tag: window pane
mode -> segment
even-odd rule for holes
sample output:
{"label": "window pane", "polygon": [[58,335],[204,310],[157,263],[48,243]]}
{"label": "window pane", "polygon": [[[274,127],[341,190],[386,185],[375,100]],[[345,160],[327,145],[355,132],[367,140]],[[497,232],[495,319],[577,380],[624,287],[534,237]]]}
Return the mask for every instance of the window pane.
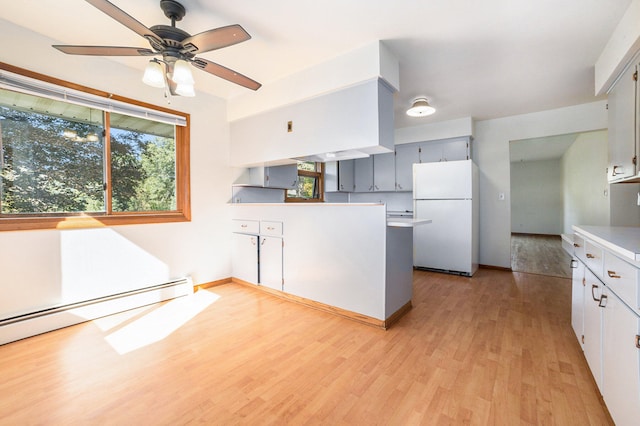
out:
{"label": "window pane", "polygon": [[157,122],[113,113],[110,117],[111,153],[112,208],[115,212],[150,211],[176,211],[176,156],[174,126]]}
{"label": "window pane", "polygon": [[0,89],[0,214],[98,212],[105,211],[104,192],[104,169],[103,164],[104,150],[102,112],[88,108]]}
{"label": "window pane", "polygon": [[317,163],[315,162],[298,162],[298,168],[299,170],[303,170],[315,172],[317,171]]}
{"label": "window pane", "polygon": [[298,181],[297,188],[292,190],[288,190],[287,196],[292,197],[309,199],[318,198],[318,193],[317,178],[304,176],[299,176]]}

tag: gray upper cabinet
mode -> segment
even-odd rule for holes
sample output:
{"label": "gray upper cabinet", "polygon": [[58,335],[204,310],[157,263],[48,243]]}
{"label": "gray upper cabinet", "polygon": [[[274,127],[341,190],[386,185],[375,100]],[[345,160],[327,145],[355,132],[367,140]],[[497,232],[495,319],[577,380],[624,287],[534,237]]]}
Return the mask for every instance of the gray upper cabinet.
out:
{"label": "gray upper cabinet", "polygon": [[364,158],[356,159],[354,162],[355,192],[395,191],[395,154],[393,153],[379,154]]}
{"label": "gray upper cabinet", "polygon": [[638,116],[638,87],[637,80],[639,64],[637,59],[625,70],[608,95],[608,113],[609,163],[607,174],[609,182],[636,176],[636,169],[638,145],[638,132],[636,120]]}
{"label": "gray upper cabinet", "polygon": [[466,160],[470,158],[470,138],[467,137],[463,138],[420,143],[420,163],[446,161],[455,161]]}
{"label": "gray upper cabinet", "polygon": [[261,187],[288,189],[292,189],[296,188],[298,175],[297,168],[297,164],[291,164],[289,165],[266,167],[254,167],[249,170],[250,176],[250,185]]}
{"label": "gray upper cabinet", "polygon": [[365,158],[361,158],[354,160],[354,192],[371,192],[374,190],[373,181],[373,155]]}
{"label": "gray upper cabinet", "polygon": [[324,171],[325,177],[325,192],[354,192],[354,160],[342,160],[340,161],[336,161],[326,162]]}
{"label": "gray upper cabinet", "polygon": [[374,191],[395,191],[395,152],[390,152],[392,153],[373,155],[373,183]]}
{"label": "gray upper cabinet", "polygon": [[396,146],[395,166],[396,172],[396,191],[412,191],[413,187],[413,164],[420,163],[420,148],[419,144],[415,144],[404,144]]}

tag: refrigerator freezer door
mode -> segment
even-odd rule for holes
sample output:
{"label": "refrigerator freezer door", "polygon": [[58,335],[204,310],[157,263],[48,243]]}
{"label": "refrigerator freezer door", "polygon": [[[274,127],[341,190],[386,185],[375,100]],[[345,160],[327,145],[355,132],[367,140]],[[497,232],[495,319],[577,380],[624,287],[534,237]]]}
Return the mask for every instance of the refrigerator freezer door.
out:
{"label": "refrigerator freezer door", "polygon": [[441,162],[413,164],[414,178],[414,187],[413,199],[472,199],[472,160]]}
{"label": "refrigerator freezer door", "polygon": [[473,274],[472,255],[473,239],[472,232],[472,200],[416,200],[414,208],[415,217],[419,219],[431,219],[432,223],[414,228],[414,266],[464,273],[469,275]]}

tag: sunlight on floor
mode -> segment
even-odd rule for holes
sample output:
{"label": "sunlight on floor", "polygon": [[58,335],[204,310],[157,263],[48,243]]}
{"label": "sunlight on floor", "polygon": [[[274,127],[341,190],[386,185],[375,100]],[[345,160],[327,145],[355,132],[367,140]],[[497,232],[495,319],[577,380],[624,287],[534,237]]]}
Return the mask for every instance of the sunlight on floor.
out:
{"label": "sunlight on floor", "polygon": [[138,310],[131,311],[131,315],[122,317],[118,314],[117,325],[113,320],[108,318],[94,321],[102,330],[109,330],[135,317],[141,316],[128,324],[106,336],[105,339],[118,353],[122,355],[164,339],[221,297],[209,291],[199,291],[191,295],[177,298],[157,308],[151,307],[143,314]]}

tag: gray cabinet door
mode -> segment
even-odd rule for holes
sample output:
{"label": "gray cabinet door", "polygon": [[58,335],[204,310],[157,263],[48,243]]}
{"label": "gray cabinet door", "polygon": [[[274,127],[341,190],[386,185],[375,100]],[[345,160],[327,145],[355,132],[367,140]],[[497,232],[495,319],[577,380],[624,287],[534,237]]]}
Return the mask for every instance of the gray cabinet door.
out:
{"label": "gray cabinet door", "polygon": [[609,155],[608,180],[613,181],[636,175],[636,166],[633,161],[636,156],[635,122],[636,112],[636,88],[637,84],[633,76],[637,69],[637,66],[630,66],[625,72],[608,95],[608,121]]}
{"label": "gray cabinet door", "polygon": [[354,191],[355,180],[354,171],[354,160],[344,160],[338,162],[338,191],[350,192]]}
{"label": "gray cabinet door", "polygon": [[413,165],[420,162],[419,144],[405,144],[396,146],[395,166],[396,180],[396,191],[413,191]]}
{"label": "gray cabinet door", "polygon": [[374,190],[373,175],[373,155],[365,158],[361,158],[354,160],[354,184],[355,182],[354,191],[357,192],[371,192]]}
{"label": "gray cabinet door", "polygon": [[373,161],[374,191],[395,191],[395,153],[392,153],[373,155]]}
{"label": "gray cabinet door", "polygon": [[453,140],[444,142],[442,148],[442,161],[458,161],[465,160],[469,159],[469,145],[467,139],[461,139],[457,140]]}
{"label": "gray cabinet door", "polygon": [[265,186],[272,188],[294,189],[297,184],[298,173],[296,164],[290,164],[292,165],[275,166],[266,168],[266,181]]}

